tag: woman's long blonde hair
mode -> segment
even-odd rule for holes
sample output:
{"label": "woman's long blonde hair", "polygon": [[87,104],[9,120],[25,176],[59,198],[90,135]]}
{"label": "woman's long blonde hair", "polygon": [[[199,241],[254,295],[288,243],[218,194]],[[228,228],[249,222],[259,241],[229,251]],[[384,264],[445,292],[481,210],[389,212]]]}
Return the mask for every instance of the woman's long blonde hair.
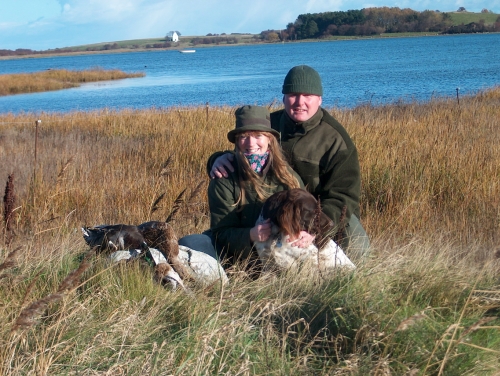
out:
{"label": "woman's long blonde hair", "polygon": [[300,184],[294,175],[290,172],[290,168],[275,136],[269,132],[252,131],[236,134],[235,149],[236,160],[240,170],[239,181],[240,193],[236,205],[245,203],[245,192],[247,187],[254,187],[257,194],[258,199],[263,202],[274,193],[268,190],[271,186],[265,184],[262,178],[253,170],[244,154],[238,147],[238,141],[241,136],[251,133],[262,134],[269,138],[270,141],[268,146],[269,156],[266,165],[264,169],[264,173],[271,173],[279,182],[283,184],[289,189],[300,188]]}

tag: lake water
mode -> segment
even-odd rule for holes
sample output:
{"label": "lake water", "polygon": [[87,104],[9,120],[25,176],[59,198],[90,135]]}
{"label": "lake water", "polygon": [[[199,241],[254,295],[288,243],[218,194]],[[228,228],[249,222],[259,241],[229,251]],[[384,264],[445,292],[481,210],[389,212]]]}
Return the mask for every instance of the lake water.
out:
{"label": "lake water", "polygon": [[375,104],[394,102],[400,100],[427,100],[434,96],[456,96],[456,88],[462,95],[500,84],[500,34],[436,36],[412,38],[371,39],[340,41],[198,48],[196,53],[184,54],[174,51],[157,51],[8,60],[0,60],[0,74],[38,71],[61,68],[79,70],[98,66],[107,69],[119,69],[129,72],[145,71],[146,77],[108,82],[86,84],[79,88],[49,92],[0,97],[0,112],[64,112],[79,110],[164,107],[191,105],[203,105],[208,102],[212,105],[270,104],[274,100],[281,100],[281,85],[288,70],[295,65],[306,64],[315,68],[321,75],[324,87],[323,105],[331,106],[351,107],[371,101]]}

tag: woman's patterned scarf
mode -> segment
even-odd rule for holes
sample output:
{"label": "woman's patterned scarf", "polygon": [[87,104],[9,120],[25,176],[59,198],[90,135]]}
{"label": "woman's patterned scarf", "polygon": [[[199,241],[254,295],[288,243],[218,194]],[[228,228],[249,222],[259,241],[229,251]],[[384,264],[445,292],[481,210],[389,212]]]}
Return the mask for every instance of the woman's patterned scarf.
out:
{"label": "woman's patterned scarf", "polygon": [[257,173],[261,173],[267,162],[269,154],[269,150],[263,154],[244,154],[247,159],[252,169]]}

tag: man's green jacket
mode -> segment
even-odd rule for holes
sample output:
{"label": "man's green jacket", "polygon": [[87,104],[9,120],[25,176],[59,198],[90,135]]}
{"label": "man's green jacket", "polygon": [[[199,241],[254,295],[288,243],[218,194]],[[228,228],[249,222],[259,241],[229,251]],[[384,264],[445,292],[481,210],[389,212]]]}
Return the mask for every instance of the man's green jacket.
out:
{"label": "man's green jacket", "polygon": [[[333,220],[336,225],[340,225],[340,220],[344,206],[347,210],[344,225],[348,223],[352,214],[360,218],[360,209],[359,205],[361,184],[360,169],[357,150],[349,135],[342,125],[324,109],[320,108],[312,118],[302,123],[296,123],[282,110],[271,113],[271,127],[281,133],[281,146],[291,166],[302,179],[308,191],[321,200],[322,210]],[[209,173],[217,157],[221,156],[224,152],[216,152],[209,159],[207,165],[207,172]]]}
{"label": "man's green jacket", "polygon": [[361,186],[360,169],[357,150],[349,135],[342,125],[324,109],[320,108],[316,114],[306,122],[296,123],[282,110],[271,113],[271,127],[281,133],[281,145],[292,167],[302,179],[308,191],[321,200],[322,210],[338,225],[340,220],[343,207],[347,206],[346,223],[349,221],[351,214],[355,214],[359,219],[360,213],[359,203]]}

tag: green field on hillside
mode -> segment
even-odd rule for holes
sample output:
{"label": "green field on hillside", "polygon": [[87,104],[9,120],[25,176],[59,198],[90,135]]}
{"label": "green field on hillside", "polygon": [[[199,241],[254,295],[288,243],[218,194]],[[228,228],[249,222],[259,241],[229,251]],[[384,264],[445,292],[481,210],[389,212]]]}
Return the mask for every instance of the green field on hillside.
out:
{"label": "green field on hillside", "polygon": [[165,43],[165,37],[161,38],[155,38],[143,39],[129,40],[117,41],[105,42],[90,44],[75,46],[68,46],[61,49],[69,49],[81,51],[86,51],[90,49],[99,49],[107,45],[112,45],[117,44],[119,48],[131,49],[134,48],[146,48],[146,45],[151,44],[151,45],[159,43]]}
{"label": "green field on hillside", "polygon": [[483,13],[461,12],[448,12],[454,25],[468,24],[472,22],[479,23],[481,19],[487,24],[494,24],[500,15],[493,13]]}
{"label": "green field on hillside", "polygon": [[[58,52],[62,50],[82,51],[103,50],[136,49],[165,48],[178,49],[189,48],[195,46],[211,45],[218,44],[222,45],[229,44],[235,44],[234,40],[236,40],[238,44],[253,43],[257,42],[254,36],[257,34],[226,34],[228,35],[206,36],[184,36],[179,38],[179,42],[169,42],[163,37],[144,39],[125,40],[119,41],[103,42],[99,43],[75,46],[69,46],[62,48],[53,50],[54,52]],[[214,38],[219,40],[218,43],[192,43],[196,39],[201,40],[205,38]],[[170,46],[165,45],[167,42]]]}
{"label": "green field on hillside", "polygon": [[165,38],[150,38],[146,39],[126,40],[121,41],[105,42],[93,44],[86,45],[75,47],[76,48],[80,48],[85,49],[89,47],[99,47],[103,46],[107,44],[112,44],[116,43],[119,47],[126,48],[130,48],[135,45],[140,46],[144,46],[148,44],[163,43],[165,42]]}

